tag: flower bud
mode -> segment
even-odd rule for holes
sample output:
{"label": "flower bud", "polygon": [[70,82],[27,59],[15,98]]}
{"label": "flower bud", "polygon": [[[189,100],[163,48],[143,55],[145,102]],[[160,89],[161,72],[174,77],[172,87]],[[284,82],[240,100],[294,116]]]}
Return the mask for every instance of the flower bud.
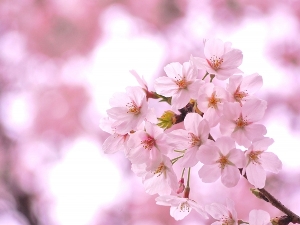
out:
{"label": "flower bud", "polygon": [[172,127],[172,126],[174,123],[174,119],[175,113],[172,111],[168,110],[167,112],[166,110],[160,118],[158,118],[159,123],[157,125],[162,128],[164,129],[168,129],[168,128]]}

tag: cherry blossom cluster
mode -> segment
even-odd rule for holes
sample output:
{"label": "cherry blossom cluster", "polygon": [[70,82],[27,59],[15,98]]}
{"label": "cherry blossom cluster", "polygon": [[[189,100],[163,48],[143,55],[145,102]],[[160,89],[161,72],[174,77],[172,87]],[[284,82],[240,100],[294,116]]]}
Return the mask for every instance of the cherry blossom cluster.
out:
{"label": "cherry blossom cluster", "polygon": [[[263,83],[261,75],[255,73],[247,76],[238,68],[242,62],[243,56],[240,50],[232,48],[229,42],[223,42],[218,39],[208,39],[204,45],[204,52],[205,58],[191,56],[189,61],[182,64],[178,62],[170,63],[163,68],[167,76],[157,78],[154,82],[154,91],[150,91],[145,80],[134,71],[130,71],[136,78],[140,86],[127,87],[125,92],[114,94],[110,101],[111,108],[107,110],[107,117],[101,119],[100,125],[101,129],[111,134],[103,144],[104,153],[114,153],[118,151],[123,151],[132,164],[132,170],[142,180],[146,192],[151,195],[159,194],[156,200],[158,205],[170,206],[170,214],[177,220],[183,219],[193,209],[206,218],[210,215],[220,221],[215,224],[237,224],[238,221],[232,200],[227,200],[227,207],[217,203],[202,205],[189,198],[191,188],[189,184],[191,170],[197,164],[201,165],[198,175],[203,183],[212,183],[220,178],[222,183],[229,188],[236,186],[243,175],[255,188],[264,188],[266,180],[266,170],[277,174],[281,169],[282,163],[274,153],[266,151],[274,140],[265,136],[267,132],[266,127],[259,122],[263,117],[267,106],[267,102],[258,98],[254,95],[261,87]],[[268,213],[261,210],[251,210],[249,217],[249,225],[270,223],[270,217]],[[156,115],[156,111],[149,106],[150,98],[171,104],[169,108],[161,115]],[[174,169],[176,164],[181,170],[181,174],[176,174]],[[172,125],[182,123],[181,129],[175,129]]]}

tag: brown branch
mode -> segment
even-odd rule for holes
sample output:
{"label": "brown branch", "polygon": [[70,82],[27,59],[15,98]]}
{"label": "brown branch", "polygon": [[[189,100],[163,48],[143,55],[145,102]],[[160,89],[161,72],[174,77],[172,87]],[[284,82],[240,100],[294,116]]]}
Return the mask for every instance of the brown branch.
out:
{"label": "brown branch", "polygon": [[271,194],[263,188],[262,189],[258,189],[269,201],[272,205],[287,215],[291,220],[290,222],[295,223],[293,224],[297,223],[300,224],[300,217],[293,212],[285,206]]}

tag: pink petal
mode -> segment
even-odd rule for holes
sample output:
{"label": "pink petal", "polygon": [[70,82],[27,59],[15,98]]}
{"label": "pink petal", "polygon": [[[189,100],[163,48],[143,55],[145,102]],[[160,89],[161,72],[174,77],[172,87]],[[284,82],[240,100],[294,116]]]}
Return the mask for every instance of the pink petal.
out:
{"label": "pink petal", "polygon": [[234,120],[229,120],[225,117],[223,115],[220,119],[220,130],[223,135],[227,135],[227,136],[231,135],[233,131],[234,131],[236,127],[236,122],[235,124]]}
{"label": "pink petal", "polygon": [[253,185],[258,188],[262,188],[265,186],[266,176],[265,170],[264,170],[262,166],[258,164],[250,163],[246,168],[246,173],[248,181]]}
{"label": "pink petal", "polygon": [[262,87],[263,83],[262,76],[256,73],[255,73],[251,75],[249,75],[244,77],[240,87],[242,91],[246,90],[248,94],[252,94],[256,92]]}
{"label": "pink petal", "polygon": [[268,225],[266,224],[270,223],[270,217],[269,213],[266,212],[262,210],[251,210],[249,214],[249,225]]}
{"label": "pink petal", "polygon": [[203,165],[200,169],[198,173],[200,178],[201,178],[204,183],[210,183],[215,181],[220,177],[221,173],[221,171],[219,167],[218,168],[218,164],[213,164],[215,165]]}
{"label": "pink petal", "polygon": [[238,145],[243,145],[241,146],[249,147],[251,144],[250,140],[249,140],[245,134],[245,129],[239,129],[235,131],[231,134],[232,139],[233,138],[234,138]]}
{"label": "pink petal", "polygon": [[221,59],[224,53],[224,43],[219,39],[208,39],[210,40],[206,41],[204,48],[204,53],[205,57],[209,60],[212,56],[221,57]]}
{"label": "pink petal", "polygon": [[184,124],[185,128],[187,131],[192,133],[199,137],[200,135],[199,130],[199,126],[201,122],[204,119],[197,113],[191,113],[187,114],[184,120]]}
{"label": "pink petal", "polygon": [[254,139],[262,138],[267,132],[266,127],[264,125],[260,124],[251,124],[247,126],[244,129],[245,132],[244,133],[247,138],[251,141],[256,140]]}
{"label": "pink petal", "polygon": [[224,61],[221,66],[222,69],[227,69],[236,68],[241,65],[243,59],[243,55],[241,51],[237,49],[233,49],[225,54],[224,53],[223,59]]}
{"label": "pink petal", "polygon": [[221,220],[223,217],[224,216],[229,216],[227,207],[224,206],[224,205],[217,203],[211,203],[213,204],[206,205],[205,208],[206,212],[210,214],[213,218],[217,220]]}
{"label": "pink petal", "polygon": [[263,152],[261,155],[260,161],[263,168],[268,171],[275,173],[278,173],[282,168],[282,163],[278,157],[274,153],[270,152]]}
{"label": "pink petal", "polygon": [[156,79],[154,83],[154,87],[155,91],[159,94],[167,97],[171,97],[172,96],[178,92],[178,86],[171,78],[167,77],[160,77]]}
{"label": "pink petal", "polygon": [[245,118],[250,122],[255,122],[261,119],[262,119],[263,116],[267,107],[267,102],[263,100],[255,99],[251,99],[247,101],[246,101],[242,108],[242,113],[244,118]]}
{"label": "pink petal", "polygon": [[225,102],[223,106],[223,111],[225,118],[227,118],[229,120],[233,120],[238,119],[239,115],[240,117],[241,109],[240,104],[236,102],[232,103],[228,102]]}
{"label": "pink petal", "polygon": [[178,80],[178,76],[182,77],[182,65],[178,62],[175,62],[171,63],[164,67],[164,71],[166,72],[167,76],[173,79],[173,80],[177,78]]}
{"label": "pink petal", "polygon": [[208,145],[201,145],[197,153],[197,158],[204,164],[215,164],[217,160],[218,160],[220,156],[219,155],[219,149],[217,147]]}
{"label": "pink petal", "polygon": [[188,138],[188,131],[181,129],[177,129],[179,130],[175,130],[167,134],[167,143],[173,146],[174,148],[183,150],[184,149],[188,148],[190,146]]}
{"label": "pink petal", "polygon": [[125,136],[116,134],[112,134],[114,135],[110,135],[104,142],[102,146],[103,151],[108,154],[112,154],[118,151],[124,150],[125,148]]}
{"label": "pink petal", "polygon": [[172,100],[171,102],[172,106],[176,107],[178,109],[185,107],[189,102],[191,98],[189,93],[188,90],[184,89],[179,89],[177,93],[172,96]]}
{"label": "pink petal", "polygon": [[198,72],[196,68],[192,65],[191,66],[190,62],[184,62],[182,68],[182,74],[186,76],[187,81],[195,81],[193,80],[197,79]]}
{"label": "pink petal", "polygon": [[135,70],[130,70],[129,72],[135,77],[137,81],[140,85],[141,87],[147,90],[148,90],[147,84],[144,78],[140,76],[139,75]]}
{"label": "pink petal", "polygon": [[181,159],[181,163],[182,167],[186,168],[195,166],[199,161],[196,156],[197,151],[198,149],[198,147],[192,147],[194,148],[187,149],[185,153],[183,158]]}
{"label": "pink petal", "polygon": [[235,143],[233,139],[229,137],[221,137],[216,140],[215,144],[219,149],[222,154],[222,155],[227,156],[230,151],[235,148]]}
{"label": "pink petal", "polygon": [[203,118],[207,120],[209,124],[210,127],[213,127],[217,125],[220,119],[219,113],[220,114],[218,109],[212,108],[210,106],[204,114]]}
{"label": "pink petal", "polygon": [[235,76],[231,76],[229,79],[229,82],[226,89],[228,90],[226,91],[229,91],[232,96],[235,93],[237,89],[240,85],[243,79],[243,76],[239,75],[233,75]]}
{"label": "pink petal", "polygon": [[187,211],[189,210],[183,210],[185,211],[180,210],[180,207],[173,207],[173,205],[170,209],[170,214],[176,221],[181,220],[187,216],[191,211],[192,210]]}
{"label": "pink petal", "polygon": [[272,138],[264,137],[258,140],[253,141],[253,149],[256,150],[261,150],[259,151],[264,150],[262,151],[266,150],[267,150],[267,149],[270,145],[274,143],[274,140]]}
{"label": "pink petal", "polygon": [[197,57],[193,57],[193,62],[198,69],[202,69],[207,70],[212,68],[208,65],[208,64],[206,60],[207,59]]}
{"label": "pink petal", "polygon": [[230,151],[229,158],[228,158],[230,162],[231,162],[236,165],[235,166],[239,168],[243,168],[245,166],[246,160],[245,156],[243,152],[241,150],[237,149],[236,150],[235,148]]}
{"label": "pink petal", "polygon": [[[141,87],[136,87],[138,86],[130,87],[130,86],[126,88],[126,92],[127,92],[130,99],[134,102],[135,102],[137,106],[141,106],[143,101],[146,97],[146,93],[145,92]],[[126,103],[128,103],[127,101]]]}
{"label": "pink petal", "polygon": [[240,173],[237,167],[230,165],[226,165],[224,169],[222,170],[221,179],[222,183],[227,187],[232,187],[236,186],[240,178]]}

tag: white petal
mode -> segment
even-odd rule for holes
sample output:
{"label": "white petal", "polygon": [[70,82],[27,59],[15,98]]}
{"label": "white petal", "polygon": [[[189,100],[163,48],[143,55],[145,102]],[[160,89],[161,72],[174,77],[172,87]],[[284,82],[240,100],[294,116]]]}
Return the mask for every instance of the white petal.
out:
{"label": "white petal", "polygon": [[221,173],[221,171],[219,167],[218,168],[218,164],[213,164],[215,165],[203,165],[201,169],[200,169],[198,173],[200,178],[201,178],[204,183],[210,183],[215,181],[220,177]]}
{"label": "white petal", "polygon": [[223,184],[227,187],[232,187],[236,186],[240,178],[240,173],[237,167],[230,165],[226,165],[222,172],[221,176],[221,180]]}

